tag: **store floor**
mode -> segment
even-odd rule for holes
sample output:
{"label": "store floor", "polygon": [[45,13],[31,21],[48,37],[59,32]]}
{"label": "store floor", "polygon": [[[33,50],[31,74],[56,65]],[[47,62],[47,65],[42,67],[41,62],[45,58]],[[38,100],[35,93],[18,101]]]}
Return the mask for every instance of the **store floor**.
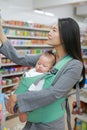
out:
{"label": "store floor", "polygon": [[18,117],[14,117],[12,118],[7,120],[6,123],[6,127],[10,129],[7,130],[22,130],[22,129],[24,125],[25,124],[20,122]]}
{"label": "store floor", "polygon": [[[21,123],[19,120],[18,116],[11,118],[6,121],[6,125],[9,129],[10,130],[22,130],[22,129],[24,125],[24,123]],[[70,110],[73,110],[71,109],[72,107],[72,102],[76,99],[74,98],[76,97],[72,96],[69,98]],[[74,115],[71,115],[72,127],[74,126]],[[68,130],[67,127],[67,121],[66,124],[66,130]],[[65,119],[66,121],[66,117],[65,115]]]}

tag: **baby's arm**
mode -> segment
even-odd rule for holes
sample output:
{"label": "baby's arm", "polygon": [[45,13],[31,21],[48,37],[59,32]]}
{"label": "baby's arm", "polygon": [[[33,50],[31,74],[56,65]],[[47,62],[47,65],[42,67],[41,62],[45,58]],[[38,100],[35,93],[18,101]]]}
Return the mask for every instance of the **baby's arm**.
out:
{"label": "baby's arm", "polygon": [[18,113],[19,119],[22,123],[23,122],[27,121],[27,113],[21,113],[19,107],[18,109]]}

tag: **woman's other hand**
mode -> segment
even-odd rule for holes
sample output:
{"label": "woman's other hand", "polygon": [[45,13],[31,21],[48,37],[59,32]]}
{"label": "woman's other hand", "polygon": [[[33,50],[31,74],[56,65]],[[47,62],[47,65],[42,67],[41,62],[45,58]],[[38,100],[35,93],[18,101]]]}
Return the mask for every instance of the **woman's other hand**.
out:
{"label": "woman's other hand", "polygon": [[21,122],[23,122],[27,121],[27,113],[22,113],[20,112],[20,108],[18,108],[18,115]]}

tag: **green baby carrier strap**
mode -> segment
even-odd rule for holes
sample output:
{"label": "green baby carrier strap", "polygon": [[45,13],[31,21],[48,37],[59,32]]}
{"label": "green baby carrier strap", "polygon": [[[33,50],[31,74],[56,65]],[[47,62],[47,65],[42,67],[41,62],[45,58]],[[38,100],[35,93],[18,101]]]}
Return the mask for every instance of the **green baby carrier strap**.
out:
{"label": "green baby carrier strap", "polygon": [[[37,109],[33,111],[28,113],[28,121],[37,123],[40,122],[44,123],[53,121],[63,116],[65,112],[65,99],[67,98],[61,98],[48,105]],[[44,78],[45,80],[43,87],[43,89],[48,89],[46,88],[52,87],[52,86],[56,81],[57,80],[59,79],[57,78],[59,73],[64,67],[72,58],[68,55],[64,57],[54,66],[54,67],[50,72],[41,77],[34,83],[35,85],[38,84],[39,81]]]}
{"label": "green baby carrier strap", "polygon": [[26,77],[25,74],[22,76],[22,78],[19,84],[17,89],[15,90],[14,94],[22,94],[28,91],[31,85],[38,80],[41,76],[42,75],[39,75],[31,77]]}

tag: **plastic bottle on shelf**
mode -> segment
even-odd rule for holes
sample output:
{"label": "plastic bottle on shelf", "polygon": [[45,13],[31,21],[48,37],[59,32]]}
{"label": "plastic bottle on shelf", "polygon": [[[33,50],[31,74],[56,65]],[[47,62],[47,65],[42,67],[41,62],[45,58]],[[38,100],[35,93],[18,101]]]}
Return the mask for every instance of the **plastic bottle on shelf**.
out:
{"label": "plastic bottle on shelf", "polygon": [[2,79],[2,75],[0,73],[0,130],[11,130],[6,128],[5,117],[6,112],[5,105],[5,95],[6,94],[2,93],[2,83],[1,85]]}
{"label": "plastic bottle on shelf", "polygon": [[3,101],[4,95],[2,93],[2,85],[1,87],[2,76],[0,74],[0,130],[3,130],[4,128],[4,123],[3,125],[4,121],[4,116],[3,113],[4,115],[3,110],[4,112],[3,104],[4,106]]}
{"label": "plastic bottle on shelf", "polygon": [[87,79],[85,79],[85,82],[84,89],[87,89]]}
{"label": "plastic bottle on shelf", "polygon": [[72,110],[73,108],[72,113],[73,114],[77,114],[77,110],[78,110],[77,106],[77,102],[75,100],[72,105]]}
{"label": "plastic bottle on shelf", "polygon": [[[0,69],[1,67],[1,60],[2,54],[0,54]],[[1,18],[1,8],[0,11],[0,23],[2,21]],[[1,42],[1,41],[0,40],[0,42]]]}
{"label": "plastic bottle on shelf", "polygon": [[0,95],[2,92],[2,84],[1,86],[2,79],[2,75],[0,73]]}
{"label": "plastic bottle on shelf", "polygon": [[82,130],[81,127],[82,121],[78,119],[77,118],[76,125],[76,130]]}
{"label": "plastic bottle on shelf", "polygon": [[81,130],[87,130],[87,123],[86,122],[82,122]]}
{"label": "plastic bottle on shelf", "polygon": [[4,94],[0,94],[0,130],[4,130],[5,126],[5,109],[4,98]]}

